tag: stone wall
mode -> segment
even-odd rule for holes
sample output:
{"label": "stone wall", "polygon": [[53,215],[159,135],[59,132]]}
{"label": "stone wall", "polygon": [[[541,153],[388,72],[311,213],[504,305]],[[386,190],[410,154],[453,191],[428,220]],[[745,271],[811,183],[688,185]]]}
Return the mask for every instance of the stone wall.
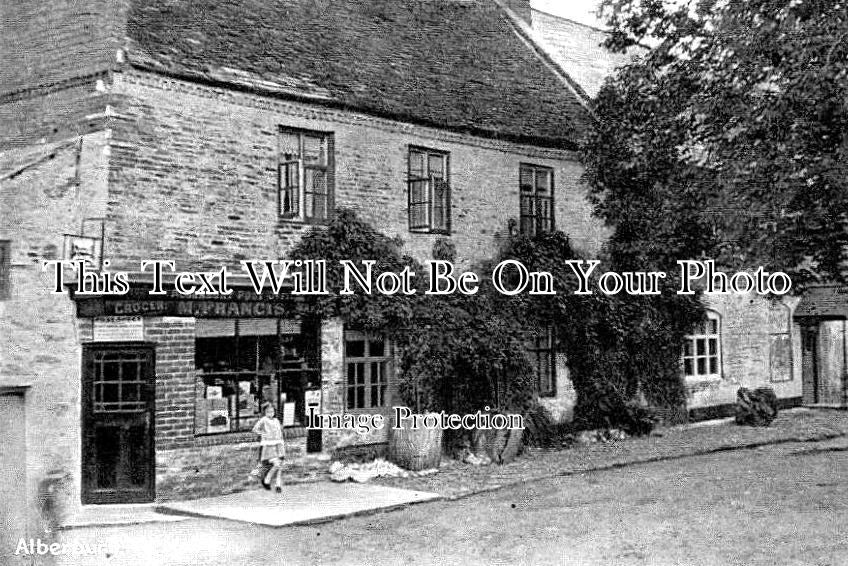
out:
{"label": "stone wall", "polygon": [[[800,328],[792,321],[791,314],[799,301],[795,298],[786,298],[783,302],[775,303],[754,294],[730,295],[705,295],[707,308],[719,315],[721,327],[721,379],[703,380],[687,379],[688,402],[689,410],[735,404],[738,387],[753,389],[759,387],[772,387],[779,398],[795,402],[801,397]],[[788,331],[792,345],[792,371],[786,375],[772,375],[770,364],[770,335]]]}
{"label": "stone wall", "polygon": [[579,180],[582,170],[574,153],[512,144],[339,111],[189,83],[138,72],[117,74],[110,92],[118,100],[114,128],[110,194],[112,201],[106,239],[114,264],[137,271],[140,259],[157,258],[175,259],[184,268],[211,268],[223,264],[238,266],[238,260],[285,257],[292,244],[306,229],[302,224],[278,219],[276,194],[278,126],[333,132],[335,141],[335,206],[353,209],[385,234],[402,236],[408,251],[420,260],[429,258],[436,235],[411,233],[408,229],[407,200],[408,149],[411,144],[450,152],[453,239],[461,264],[492,256],[497,236],[506,233],[508,221],[519,217],[518,181],[519,163],[527,162],[554,167],[557,226],[570,234],[575,245],[590,254],[598,249],[607,232],[591,216],[591,209]]}
{"label": "stone wall", "polygon": [[[11,269],[11,296],[6,300],[0,300],[0,385],[8,386],[29,385],[25,398],[27,462],[27,499],[36,509],[38,501],[38,485],[50,474],[57,473],[62,478],[55,503],[60,516],[73,512],[80,500],[81,423],[79,330],[72,301],[66,296],[51,293],[51,277],[33,263],[16,260]],[[42,525],[37,522],[30,526],[35,537],[42,532]]]}

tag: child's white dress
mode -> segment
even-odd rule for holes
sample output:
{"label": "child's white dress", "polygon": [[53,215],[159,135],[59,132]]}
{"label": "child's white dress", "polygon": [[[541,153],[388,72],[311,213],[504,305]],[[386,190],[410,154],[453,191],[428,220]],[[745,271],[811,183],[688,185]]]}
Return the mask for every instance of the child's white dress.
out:
{"label": "child's white dress", "polygon": [[281,425],[278,419],[264,416],[253,426],[253,432],[261,437],[261,444],[260,460],[263,461],[271,460],[275,458],[283,459],[285,456],[285,451]]}

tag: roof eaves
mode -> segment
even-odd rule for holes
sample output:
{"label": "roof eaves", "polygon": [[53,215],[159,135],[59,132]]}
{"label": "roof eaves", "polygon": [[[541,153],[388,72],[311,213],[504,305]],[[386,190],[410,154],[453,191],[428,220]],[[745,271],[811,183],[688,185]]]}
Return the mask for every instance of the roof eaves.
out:
{"label": "roof eaves", "polygon": [[215,88],[221,88],[279,99],[318,105],[333,109],[364,114],[380,118],[489,139],[506,141],[526,145],[562,150],[577,151],[580,147],[576,140],[561,138],[554,138],[503,133],[486,129],[463,126],[451,126],[405,115],[354,106],[339,100],[286,90],[269,89],[262,84],[251,84],[246,81],[235,81],[200,73],[173,71],[158,65],[131,59],[127,63],[132,69]]}

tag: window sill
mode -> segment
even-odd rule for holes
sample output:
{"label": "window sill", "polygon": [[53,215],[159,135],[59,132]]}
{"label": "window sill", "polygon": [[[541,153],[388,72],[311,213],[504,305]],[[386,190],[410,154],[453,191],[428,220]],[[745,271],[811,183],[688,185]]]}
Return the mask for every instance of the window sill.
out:
{"label": "window sill", "polygon": [[427,234],[447,236],[451,236],[451,231],[443,229],[419,228],[410,228],[408,232],[415,234]]}
{"label": "window sill", "polygon": [[278,217],[279,224],[292,225],[304,225],[306,226],[317,225],[321,226],[330,224],[330,218],[307,218],[303,219],[294,217],[290,218],[284,217]]}
{"label": "window sill", "polygon": [[701,376],[685,376],[684,379],[686,386],[692,386],[703,385],[719,383],[725,380],[723,378],[721,375],[705,375]]}

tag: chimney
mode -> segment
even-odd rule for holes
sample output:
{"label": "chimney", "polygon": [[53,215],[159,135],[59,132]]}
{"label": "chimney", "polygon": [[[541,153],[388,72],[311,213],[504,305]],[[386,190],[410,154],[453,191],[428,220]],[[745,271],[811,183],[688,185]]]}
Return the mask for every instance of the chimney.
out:
{"label": "chimney", "polygon": [[502,5],[511,10],[514,14],[528,25],[532,25],[532,21],[530,0],[501,0]]}

